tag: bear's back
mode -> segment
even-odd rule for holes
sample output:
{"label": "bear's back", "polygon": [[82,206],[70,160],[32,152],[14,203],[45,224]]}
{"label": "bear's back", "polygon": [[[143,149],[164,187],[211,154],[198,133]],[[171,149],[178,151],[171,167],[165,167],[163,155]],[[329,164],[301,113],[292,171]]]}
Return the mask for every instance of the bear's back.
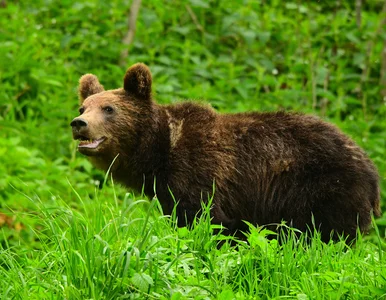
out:
{"label": "bear's back", "polygon": [[214,187],[214,220],[227,224],[234,224],[234,220],[246,220],[254,224],[279,223],[283,218],[299,229],[306,230],[315,216],[318,227],[323,223],[324,232],[329,233],[332,229],[355,235],[359,215],[359,227],[366,228],[370,221],[370,212],[379,213],[379,191],[377,170],[362,150],[336,127],[313,116],[286,112],[259,113],[219,114],[210,109],[192,104],[187,104],[181,112],[171,115],[175,118],[173,122],[179,126],[181,134],[171,150],[170,161],[170,186],[176,197],[181,200],[185,212],[190,210],[189,203],[195,203],[194,211],[200,210],[199,202],[192,200],[199,195],[211,195]]}

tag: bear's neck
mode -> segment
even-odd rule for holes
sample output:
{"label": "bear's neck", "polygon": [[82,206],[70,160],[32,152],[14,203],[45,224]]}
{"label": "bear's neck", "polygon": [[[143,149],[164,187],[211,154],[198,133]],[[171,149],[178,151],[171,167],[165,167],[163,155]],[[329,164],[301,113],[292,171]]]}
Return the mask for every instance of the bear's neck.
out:
{"label": "bear's neck", "polygon": [[141,115],[143,122],[138,125],[136,143],[132,150],[128,151],[131,155],[122,158],[119,164],[121,166],[116,172],[115,176],[118,181],[125,185],[138,191],[144,191],[147,196],[152,197],[155,195],[154,186],[167,186],[167,167],[169,158],[170,146],[170,136],[168,124],[168,116],[165,108],[154,103],[149,108],[148,115]]}

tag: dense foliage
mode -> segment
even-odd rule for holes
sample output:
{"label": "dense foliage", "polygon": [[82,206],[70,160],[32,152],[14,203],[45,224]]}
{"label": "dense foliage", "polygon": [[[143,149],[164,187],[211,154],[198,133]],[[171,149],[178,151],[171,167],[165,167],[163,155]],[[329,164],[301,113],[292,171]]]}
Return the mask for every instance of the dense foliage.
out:
{"label": "dense foliage", "polygon": [[[108,1],[2,0],[0,6],[0,298],[34,299],[53,298],[83,299],[138,298],[189,298],[248,299],[254,296],[265,298],[287,296],[300,299],[337,298],[380,299],[386,295],[386,264],[383,239],[386,215],[377,220],[378,229],[351,249],[341,243],[325,245],[316,240],[311,245],[291,240],[283,245],[265,239],[266,232],[253,231],[249,245],[241,244],[237,252],[226,243],[220,250],[215,245],[223,237],[210,235],[213,229],[204,218],[193,230],[176,229],[171,221],[160,216],[154,204],[115,186],[76,152],[76,143],[72,141],[69,123],[78,111],[77,82],[83,73],[95,73],[107,88],[119,88],[126,67],[138,61],[148,64],[153,72],[155,97],[159,103],[169,103],[188,98],[198,101],[207,101],[220,111],[227,112],[258,110],[293,110],[316,114],[337,125],[359,143],[376,163],[382,179],[383,210],[386,211],[386,95],[382,74],[386,75],[386,27],[386,1],[272,1],[181,0],[171,1],[149,0],[141,3],[135,37],[128,47],[121,42],[128,30],[127,21],[131,5],[124,1]],[[121,66],[120,55],[127,47],[128,55]]]}

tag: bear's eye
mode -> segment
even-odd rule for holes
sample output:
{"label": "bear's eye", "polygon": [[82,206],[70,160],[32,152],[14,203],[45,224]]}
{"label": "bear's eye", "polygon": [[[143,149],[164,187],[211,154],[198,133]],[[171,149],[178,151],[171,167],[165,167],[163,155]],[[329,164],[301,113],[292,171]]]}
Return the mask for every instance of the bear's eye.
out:
{"label": "bear's eye", "polygon": [[79,110],[80,115],[83,114],[85,109],[84,109],[82,106]]}
{"label": "bear's eye", "polygon": [[112,113],[114,111],[112,107],[110,106],[105,106],[107,107],[103,107],[103,110],[107,113]]}

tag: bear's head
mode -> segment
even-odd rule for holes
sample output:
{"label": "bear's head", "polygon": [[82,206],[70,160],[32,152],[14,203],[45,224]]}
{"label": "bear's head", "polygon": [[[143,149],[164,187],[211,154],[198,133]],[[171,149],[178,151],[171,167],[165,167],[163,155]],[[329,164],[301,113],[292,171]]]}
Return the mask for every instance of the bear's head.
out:
{"label": "bear's head", "polygon": [[94,164],[103,169],[107,169],[112,160],[116,156],[122,152],[122,147],[125,147],[125,153],[127,153],[127,147],[134,146],[136,138],[140,132],[139,128],[142,126],[152,106],[151,87],[152,83],[152,79],[150,71],[148,67],[142,63],[138,63],[129,68],[124,77],[123,88],[105,91],[95,75],[89,74],[84,75],[80,78],[79,85],[79,96],[81,104],[79,111],[80,115],[72,120],[71,125],[74,139],[80,141],[78,147],[79,152],[90,157]]}

